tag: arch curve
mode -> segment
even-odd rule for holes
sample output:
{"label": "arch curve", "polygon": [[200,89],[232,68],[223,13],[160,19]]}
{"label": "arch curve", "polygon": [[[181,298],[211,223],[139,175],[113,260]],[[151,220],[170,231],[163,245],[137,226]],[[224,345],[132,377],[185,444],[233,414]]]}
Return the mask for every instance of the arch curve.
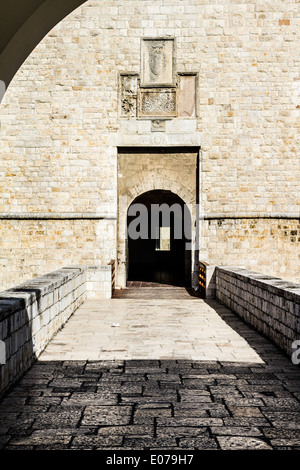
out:
{"label": "arch curve", "polygon": [[191,287],[191,235],[192,230],[191,213],[183,199],[176,194],[169,190],[153,190],[142,193],[132,201],[127,212],[127,272],[129,281],[142,281]]}
{"label": "arch curve", "polygon": [[11,0],[4,5],[1,5],[0,36],[0,80],[4,82],[6,90],[12,79],[23,63],[30,54],[51,29],[72,12],[82,5],[88,0]]}
{"label": "arch curve", "polygon": [[192,214],[193,197],[192,199],[191,194],[184,186],[178,182],[174,181],[172,182],[167,179],[167,186],[165,180],[160,182],[160,178],[148,180],[143,181],[138,185],[133,185],[129,188],[129,192],[127,204],[127,211],[132,204],[146,193],[150,193],[154,191],[163,191],[173,193],[174,197],[178,197],[182,202],[182,203],[186,204]]}

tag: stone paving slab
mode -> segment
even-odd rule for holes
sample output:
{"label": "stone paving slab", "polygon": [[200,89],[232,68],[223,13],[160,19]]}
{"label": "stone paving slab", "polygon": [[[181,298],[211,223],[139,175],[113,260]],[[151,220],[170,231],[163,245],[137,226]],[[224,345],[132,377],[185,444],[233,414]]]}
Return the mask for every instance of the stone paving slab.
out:
{"label": "stone paving slab", "polygon": [[[186,312],[185,320],[179,317],[176,324],[175,306],[171,306],[169,300],[161,299],[151,301],[151,307],[142,300],[140,305],[130,299],[115,299],[102,303],[89,302],[74,315],[41,357],[4,399],[0,403],[0,449],[5,450],[140,450],[144,449],[155,450],[169,449],[174,450],[300,450],[300,368],[273,345],[228,310],[214,302],[206,303],[198,299],[188,300],[189,310],[182,299],[179,310]],[[112,350],[103,355],[101,340],[107,349],[112,338],[122,341],[125,336],[129,342],[144,346],[143,357],[122,358]],[[173,358],[173,344],[181,334],[195,342],[198,332],[203,335],[202,327],[208,335],[199,358],[191,349],[180,352],[185,358]],[[156,348],[152,348],[132,326],[136,324],[139,310],[144,312],[143,324],[148,325],[149,333],[158,332],[159,341],[164,340],[161,358]],[[207,350],[221,340],[230,343],[229,350],[214,349],[210,357]],[[91,350],[88,335],[94,336],[92,343],[98,345],[97,354],[89,356]],[[124,330],[110,326],[117,317]],[[169,327],[164,329],[163,314]],[[86,346],[87,356],[81,360]],[[243,354],[239,358],[239,346]]]}
{"label": "stone paving slab", "polygon": [[[163,290],[155,287],[152,291],[152,299],[142,298],[117,298],[106,300],[89,300],[76,311],[65,328],[56,335],[40,358],[45,361],[62,360],[133,360],[137,359],[150,360],[156,359],[163,360],[190,360],[255,362],[262,363],[261,357],[252,349],[242,335],[226,323],[226,316],[231,312],[216,302],[208,303],[201,299],[189,296],[185,289]],[[153,300],[153,291],[160,292]],[[170,373],[164,380],[172,380]]]}
{"label": "stone paving slab", "polygon": [[[300,403],[289,389],[288,376],[280,383],[290,398],[282,400],[273,389],[274,379],[279,375],[284,376],[284,369],[290,370],[294,368],[288,358],[281,359],[277,369],[272,365],[269,388],[265,382],[264,398],[248,399],[236,385],[236,391],[239,397],[237,403],[232,392],[232,376],[236,377],[237,385],[241,374],[251,381],[251,373],[258,377],[257,364],[247,363],[236,363],[237,371],[234,375],[234,365],[230,367],[226,384],[226,364],[218,363],[220,376],[224,382],[215,399],[215,384],[219,377],[215,368],[211,369],[208,362],[204,373],[199,378],[199,388],[186,389],[182,379],[182,368],[186,373],[193,373],[197,364],[184,362],[184,368],[179,361],[174,361],[174,368],[179,365],[178,380],[167,382],[167,387],[160,395],[160,377],[169,374],[168,368],[157,361],[156,387],[152,393],[144,394],[148,380],[147,361],[139,361],[135,372],[143,386],[129,395],[122,395],[122,387],[126,384],[127,376],[135,370],[131,361],[118,362],[118,366],[99,361],[82,361],[70,372],[68,362],[38,362],[0,404],[1,424],[0,447],[9,450],[48,449],[156,449],[160,448],[213,450],[222,449],[300,449]],[[92,366],[97,386],[90,392],[78,391],[70,379],[67,393],[56,392],[55,381],[57,376],[65,375],[69,379],[81,377],[82,388]],[[114,378],[117,372],[122,381],[117,383],[113,401],[109,390],[106,402],[102,392],[109,384],[108,377]],[[28,388],[28,380],[43,372],[44,366],[49,374],[47,383],[38,383],[34,389]],[[263,363],[259,369],[263,377],[268,370],[268,363]],[[186,393],[190,400],[182,400]],[[271,401],[267,392],[274,394]],[[297,368],[297,375],[300,380],[300,372]],[[27,394],[24,403],[24,390]],[[273,352],[270,346],[269,356]],[[153,375],[153,364],[150,370]]]}

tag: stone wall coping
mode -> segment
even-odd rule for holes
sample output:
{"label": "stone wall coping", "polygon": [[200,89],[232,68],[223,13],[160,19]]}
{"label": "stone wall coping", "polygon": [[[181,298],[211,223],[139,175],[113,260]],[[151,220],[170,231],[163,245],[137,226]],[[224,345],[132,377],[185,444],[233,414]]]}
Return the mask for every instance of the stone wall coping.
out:
{"label": "stone wall coping", "polygon": [[37,301],[43,296],[54,291],[58,287],[73,279],[85,271],[85,267],[75,266],[77,267],[70,267],[64,268],[34,279],[30,281],[25,282],[14,288],[9,289],[0,293],[0,321],[3,320],[12,314],[27,307]]}
{"label": "stone wall coping", "polygon": [[37,296],[35,292],[31,291],[27,291],[16,288],[1,292],[0,295],[0,307],[9,301],[15,301],[19,300],[23,304],[24,308],[29,306],[37,300]]}
{"label": "stone wall coping", "polygon": [[15,220],[13,219],[20,220],[70,220],[76,219],[82,220],[86,220],[97,219],[95,220],[111,219],[116,220],[116,213],[107,213],[85,212],[81,213],[75,212],[74,213],[68,212],[48,213],[44,212],[36,213],[25,212],[23,213],[0,213],[0,219]]}
{"label": "stone wall coping", "polygon": [[291,301],[300,303],[300,284],[295,283],[287,281],[283,279],[271,276],[266,275],[245,269],[240,267],[222,266],[215,267],[219,272],[228,273],[233,276],[244,281],[246,277],[248,282],[253,285],[256,285],[276,295],[281,296]]}
{"label": "stone wall coping", "polygon": [[75,268],[64,268],[42,276],[34,279],[30,281],[20,284],[17,288],[21,288],[25,290],[33,288],[37,288],[40,289],[42,295],[51,292],[61,284],[65,283],[69,280],[77,276],[83,272],[86,269],[77,267]]}
{"label": "stone wall coping", "polygon": [[88,266],[87,269],[89,271],[111,271],[112,267],[112,265],[110,264],[106,266],[98,265],[100,266]]}
{"label": "stone wall coping", "polygon": [[[13,212],[9,213],[0,213],[0,220],[75,220],[106,220],[104,219],[113,220],[117,219],[116,213],[112,212],[108,213],[86,212],[59,212],[55,213],[39,212]],[[249,212],[234,213],[230,212],[223,212],[221,213],[200,214],[199,218],[201,220],[236,219],[281,219],[286,220],[284,219],[300,221],[300,213],[295,213]]]}
{"label": "stone wall coping", "polygon": [[24,282],[18,286],[0,293],[0,325],[1,339],[6,345],[6,362],[0,366],[0,398],[26,371],[39,356],[53,337],[76,310],[86,299],[85,285],[86,281],[86,266],[69,266],[41,276],[30,281]]}

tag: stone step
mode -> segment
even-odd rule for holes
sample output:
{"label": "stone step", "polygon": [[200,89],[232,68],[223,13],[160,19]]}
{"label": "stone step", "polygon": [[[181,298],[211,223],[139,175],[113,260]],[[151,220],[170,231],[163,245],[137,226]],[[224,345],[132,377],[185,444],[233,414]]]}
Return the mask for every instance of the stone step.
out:
{"label": "stone step", "polygon": [[146,299],[186,299],[184,300],[192,299],[196,299],[188,292],[187,288],[182,287],[161,285],[157,284],[152,286],[147,287],[142,285],[140,286],[127,287],[122,289],[117,289],[114,291],[113,298]]}

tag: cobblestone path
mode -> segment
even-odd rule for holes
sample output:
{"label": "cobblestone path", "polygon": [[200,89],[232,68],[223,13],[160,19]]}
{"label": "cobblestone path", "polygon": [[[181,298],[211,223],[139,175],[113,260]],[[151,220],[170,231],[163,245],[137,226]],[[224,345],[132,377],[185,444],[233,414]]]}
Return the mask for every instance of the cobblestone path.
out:
{"label": "cobblestone path", "polygon": [[[90,301],[77,311],[65,327],[50,344],[43,355],[5,398],[0,403],[0,446],[2,450],[68,449],[73,450],[101,449],[110,450],[148,449],[152,450],[283,449],[300,449],[300,369],[278,349],[227,309],[214,302],[205,302],[199,299],[175,299],[172,306],[169,299],[157,299],[146,306],[145,300],[115,299],[105,302]],[[137,346],[137,357],[125,358],[124,338]],[[152,341],[160,335],[164,337],[164,349],[159,348],[161,337],[156,343],[156,351],[150,347]],[[139,328],[134,315],[138,312],[143,321],[144,328]],[[98,343],[97,358],[91,356],[91,343],[94,349]],[[105,350],[101,349],[102,333],[106,336]],[[173,356],[181,346],[181,359]],[[164,320],[158,318],[157,311],[165,313]],[[112,321],[120,321],[119,327],[112,327]],[[180,327],[183,344],[178,343]],[[103,332],[97,336],[101,322]],[[161,332],[161,320],[166,326]],[[194,348],[188,347],[189,338]],[[72,344],[78,344],[76,359],[76,349]],[[143,358],[141,344],[145,348]],[[87,355],[83,360],[84,347]],[[118,350],[118,341],[123,344]],[[110,341],[111,349],[106,348]]]}

